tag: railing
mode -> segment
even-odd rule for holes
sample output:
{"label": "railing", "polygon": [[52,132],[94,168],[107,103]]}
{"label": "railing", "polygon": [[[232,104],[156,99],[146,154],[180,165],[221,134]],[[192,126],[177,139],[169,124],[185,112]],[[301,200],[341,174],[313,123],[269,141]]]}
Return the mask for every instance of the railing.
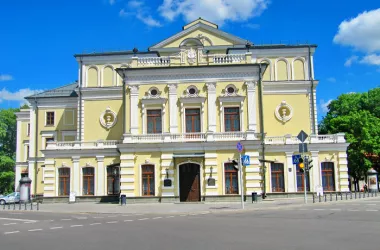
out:
{"label": "railing", "polygon": [[240,63],[245,62],[246,58],[247,57],[243,54],[214,54],[216,55],[211,55],[213,59],[213,63],[218,64],[225,64],[236,63]]}
{"label": "railing", "polygon": [[141,57],[143,58],[138,58],[138,65],[141,66],[169,66],[170,64],[170,57]]}
{"label": "railing", "polygon": [[[173,134],[169,133],[157,134],[142,134],[140,135],[124,134],[124,141],[112,140],[86,141],[82,142],[77,141],[63,142],[48,142],[47,149],[45,150],[70,149],[85,149],[108,148],[117,148],[117,144],[128,143],[160,143],[183,142],[213,142],[234,141],[259,140],[259,134],[248,132],[229,132],[215,133],[211,132],[205,133],[177,133]],[[327,135],[310,135],[305,142],[313,144],[324,143],[345,143],[344,134]],[[274,145],[296,144],[300,143],[296,136],[292,136],[269,136],[265,137],[265,144]]]}

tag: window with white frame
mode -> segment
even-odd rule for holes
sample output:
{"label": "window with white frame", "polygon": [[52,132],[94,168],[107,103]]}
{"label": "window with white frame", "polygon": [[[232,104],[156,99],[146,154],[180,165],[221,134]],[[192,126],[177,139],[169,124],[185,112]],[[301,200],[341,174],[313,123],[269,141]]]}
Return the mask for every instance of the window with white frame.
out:
{"label": "window with white frame", "polygon": [[55,122],[55,112],[53,111],[47,111],[46,113],[45,122],[45,126],[54,126]]}

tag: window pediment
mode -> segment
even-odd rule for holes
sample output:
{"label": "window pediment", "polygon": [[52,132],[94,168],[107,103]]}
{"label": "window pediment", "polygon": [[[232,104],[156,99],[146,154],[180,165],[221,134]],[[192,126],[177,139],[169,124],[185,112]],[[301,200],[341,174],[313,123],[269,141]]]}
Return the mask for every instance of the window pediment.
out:
{"label": "window pediment", "polygon": [[245,96],[236,95],[234,96],[221,96],[219,97],[219,101],[223,103],[240,103],[244,101],[245,97]]}

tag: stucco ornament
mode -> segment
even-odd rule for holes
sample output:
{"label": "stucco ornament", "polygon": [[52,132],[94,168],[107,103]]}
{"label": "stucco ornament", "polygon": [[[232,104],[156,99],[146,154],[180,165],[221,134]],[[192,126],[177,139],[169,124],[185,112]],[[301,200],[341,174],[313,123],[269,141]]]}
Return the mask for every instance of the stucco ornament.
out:
{"label": "stucco ornament", "polygon": [[194,64],[196,61],[196,51],[192,48],[191,47],[188,51],[187,55],[188,63],[190,64]]}
{"label": "stucco ornament", "polygon": [[108,107],[100,116],[100,122],[101,124],[104,128],[109,129],[116,125],[117,120],[117,116],[115,112],[110,109],[110,107]]}
{"label": "stucco ornament", "polygon": [[292,117],[293,115],[293,109],[290,105],[285,102],[287,101],[282,101],[281,104],[278,105],[275,110],[275,115],[278,120],[284,123],[288,122]]}

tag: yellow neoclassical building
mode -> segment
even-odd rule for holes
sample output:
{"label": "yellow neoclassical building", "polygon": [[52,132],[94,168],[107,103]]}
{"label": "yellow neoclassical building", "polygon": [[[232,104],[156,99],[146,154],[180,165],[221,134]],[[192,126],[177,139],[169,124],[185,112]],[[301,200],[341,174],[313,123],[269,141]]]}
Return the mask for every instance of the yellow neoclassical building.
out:
{"label": "yellow neoclassical building", "polygon": [[[319,81],[314,78],[313,57],[316,49],[316,45],[254,45],[246,40],[220,30],[217,25],[202,19],[198,19],[184,26],[180,32],[152,46],[146,51],[130,51],[82,54],[75,55],[79,68],[78,81],[70,84],[27,97],[30,107],[17,113],[17,146],[16,185],[23,175],[32,179],[32,193],[48,200],[67,200],[70,192],[75,192],[78,199],[112,200],[125,193],[130,202],[154,202],[231,200],[238,199],[241,188],[246,196],[254,192],[270,195],[288,195],[303,191],[303,175],[292,161],[292,155],[299,154],[299,141],[296,136],[302,130],[311,135],[307,139],[309,156],[313,161],[313,167],[307,177],[307,189],[314,192],[317,186],[323,186],[324,191],[348,191],[346,144],[343,134],[317,135],[316,90]],[[242,154],[250,156],[250,164],[242,169],[242,183],[232,160],[240,158],[236,146],[239,141],[244,147]]]}

